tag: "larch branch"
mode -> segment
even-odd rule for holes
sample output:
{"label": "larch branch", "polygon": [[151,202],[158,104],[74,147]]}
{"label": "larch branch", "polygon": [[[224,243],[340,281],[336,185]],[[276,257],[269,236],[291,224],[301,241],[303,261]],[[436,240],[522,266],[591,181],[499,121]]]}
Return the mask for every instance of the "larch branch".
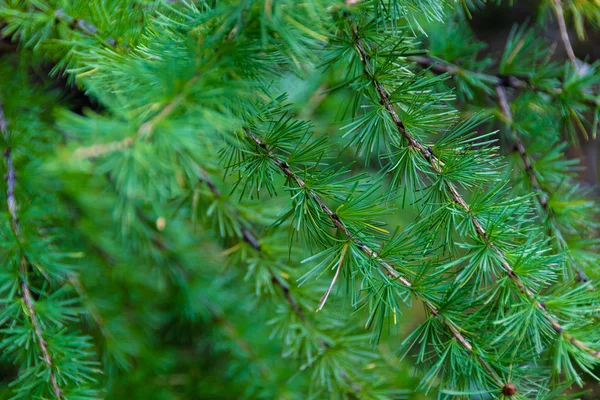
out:
{"label": "larch branch", "polygon": [[[278,275],[273,272],[271,268],[268,268],[268,272],[271,278],[271,282],[279,288],[291,309],[301,321],[306,322],[306,318],[304,314],[304,310],[294,298],[291,293],[288,286]],[[244,241],[248,243],[254,250],[260,253],[262,248],[258,240],[247,225],[239,219],[234,220],[238,225]],[[201,170],[201,175],[200,182],[206,185],[215,198],[221,198],[221,193],[210,178],[208,172],[202,169]],[[232,210],[234,214],[238,214],[236,210]]]}
{"label": "larch branch", "polygon": [[[29,263],[22,249],[19,263],[20,281],[20,285],[22,293],[22,299],[26,309],[26,313],[29,318],[34,331],[34,334],[44,362],[49,370],[49,378],[53,393],[59,399],[63,398],[62,391],[60,387],[55,373],[53,369],[53,361],[46,342],[35,308],[35,302],[28,284],[27,271]],[[18,215],[18,203],[15,195],[16,177],[17,177],[13,162],[11,147],[7,147],[4,151],[3,155],[5,159],[7,171],[5,177],[7,185],[7,207],[9,212],[11,225],[14,234],[20,246],[22,240]],[[4,113],[1,100],[0,103],[0,131],[6,140],[8,138],[8,125]]]}
{"label": "larch branch", "polygon": [[[515,149],[522,161],[524,166],[524,171],[527,176],[534,191],[539,204],[542,209],[550,218],[554,218],[554,210],[548,205],[549,192],[542,187],[538,181],[532,160],[527,152],[521,136],[518,131],[513,129],[515,145]],[[496,92],[501,111],[510,126],[513,121],[509,105],[504,88],[501,86],[496,86]],[[584,271],[580,268],[574,267],[579,282],[584,283],[588,282],[589,280]],[[552,223],[558,237],[559,242],[562,242],[562,234],[559,228],[553,220]]]}
{"label": "larch branch", "polygon": [[[529,89],[534,91],[548,94],[553,96],[557,96],[564,92],[561,88],[546,88],[535,86],[528,77],[522,76],[498,74],[495,75],[487,73],[469,70],[462,68],[447,61],[427,56],[412,56],[407,59],[420,65],[421,67],[426,68],[437,74],[446,74],[453,75],[468,74],[477,77],[495,87],[501,86],[505,88],[522,89]],[[590,106],[595,107],[600,106],[600,100],[590,96],[586,96],[581,101]]]}
{"label": "larch branch", "polygon": [[354,235],[350,231],[336,214],[328,207],[320,196],[313,190],[308,187],[302,178],[295,173],[287,163],[272,152],[265,143],[248,129],[244,129],[247,136],[262,149],[269,158],[284,174],[301,188],[307,191],[324,213],[330,220],[336,229],[344,235],[348,241],[354,242],[359,250],[372,259],[376,261],[386,275],[400,282],[401,285],[410,290],[417,299],[421,301],[432,315],[441,318],[443,323],[450,331],[459,344],[469,352],[474,354],[482,365],[500,386],[505,385],[489,364],[481,355],[473,351],[473,347],[469,341],[462,334],[452,321],[447,317],[441,314],[436,306],[428,300],[424,298],[412,288],[412,284],[407,279],[397,272],[394,266],[383,259],[366,244],[362,242]]}
{"label": "larch branch", "polygon": [[[543,303],[538,301],[533,293],[527,288],[519,277],[514,271],[503,252],[489,238],[481,222],[472,212],[468,204],[459,193],[456,187],[453,183],[446,181],[446,185],[450,193],[451,198],[469,214],[477,235],[498,256],[501,265],[507,275],[516,285],[521,293],[527,296],[540,311],[556,332],[562,336],[579,349],[586,352],[596,358],[600,358],[600,352],[591,348],[567,333],[563,327],[549,312]],[[373,84],[379,95],[381,104],[385,107],[393,121],[399,133],[408,141],[409,145],[418,150],[424,158],[438,174],[442,172],[441,160],[410,134],[399,117],[387,91],[370,70],[370,56],[358,34],[358,27],[352,23],[356,49],[363,65],[364,73]]]}

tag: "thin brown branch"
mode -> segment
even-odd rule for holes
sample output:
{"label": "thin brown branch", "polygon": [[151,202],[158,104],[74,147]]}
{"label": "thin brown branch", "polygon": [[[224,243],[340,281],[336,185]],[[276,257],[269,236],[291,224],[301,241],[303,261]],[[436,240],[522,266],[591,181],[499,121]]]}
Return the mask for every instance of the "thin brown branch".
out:
{"label": "thin brown branch", "polygon": [[[524,170],[536,195],[538,202],[543,210],[547,212],[548,210],[548,195],[546,191],[544,191],[539,183],[531,160],[527,152],[519,131],[513,130],[513,133],[516,151],[520,157],[524,165]],[[512,116],[505,92],[504,88],[501,86],[496,86],[496,92],[501,111],[510,126],[513,122]]]}
{"label": "thin brown branch", "polygon": [[[533,85],[530,81],[528,77],[512,75],[504,75],[500,74],[496,75],[468,70],[462,68],[444,60],[437,59],[427,56],[412,56],[408,59],[437,74],[445,74],[454,75],[467,74],[477,77],[495,87],[501,86],[505,88],[522,89],[527,89],[548,94],[554,96],[558,96],[563,92],[562,88],[544,88]],[[593,107],[598,107],[600,103],[598,99],[586,95],[582,102]]]}
{"label": "thin brown branch", "polygon": [[574,53],[570,40],[565,20],[562,4],[561,0],[554,0],[553,4],[561,37],[567,56],[573,65],[576,70],[579,71],[578,61]]}
{"label": "thin brown branch", "polygon": [[412,56],[408,59],[418,64],[422,67],[429,69],[437,74],[442,74],[446,73],[450,75],[458,75],[462,73],[466,73],[477,76],[481,79],[495,86],[500,86],[513,88],[517,89],[527,87],[531,87],[528,78],[511,75],[493,75],[480,72],[471,71],[467,70],[445,61],[438,60],[428,56]]}
{"label": "thin brown branch", "polygon": [[182,102],[185,98],[186,93],[190,86],[198,80],[199,76],[197,74],[187,82],[182,91],[164,106],[161,111],[148,121],[141,124],[137,131],[136,137],[127,137],[121,140],[81,147],[75,150],[74,155],[77,158],[92,159],[108,154],[128,148],[134,145],[136,140],[143,138],[148,142],[151,138],[157,125],[172,113]]}
{"label": "thin brown branch", "polygon": [[[377,253],[372,250],[365,244],[361,242],[355,237],[352,234],[341,221],[337,214],[330,209],[316,192],[307,187],[306,183],[299,176],[293,172],[287,163],[275,155],[262,140],[248,130],[244,129],[247,136],[266,152],[269,157],[282,171],[285,175],[296,183],[300,188],[305,189],[338,230],[343,233],[346,238],[356,243],[358,248],[366,255],[373,258],[378,258]],[[393,266],[383,260],[379,259],[388,276],[400,280],[403,285],[409,287],[413,286],[405,278],[399,275]]]}
{"label": "thin brown branch", "polygon": [[[388,276],[400,282],[402,286],[411,289],[412,285],[409,281],[397,272],[394,266],[383,259],[375,252],[353,235],[336,214],[330,210],[318,194],[307,186],[305,182],[295,173],[291,169],[287,163],[275,155],[262,140],[248,130],[244,129],[246,135],[262,149],[273,163],[277,165],[285,175],[297,184],[300,188],[305,189],[329,218],[337,230],[345,236],[348,241],[352,241],[356,244],[357,248],[370,258],[376,260],[378,264]],[[452,334],[452,335],[468,352],[473,352],[473,347],[449,318],[440,314],[436,306],[427,299],[422,299],[418,293],[413,290],[413,293],[418,300],[421,300],[431,314],[436,317],[440,317]],[[474,353],[482,365],[500,386],[504,384],[498,375],[481,355]]]}
{"label": "thin brown branch", "polygon": [[[79,17],[73,17],[68,14],[62,9],[57,9],[54,14],[55,20],[64,22],[72,29],[78,31],[85,35],[90,36],[95,36],[99,31],[97,27],[91,23]],[[106,43],[112,47],[116,47],[116,40],[109,37],[105,39]]]}
{"label": "thin brown branch", "polygon": [[[306,318],[304,314],[304,310],[293,297],[286,282],[273,272],[271,268],[268,268],[268,270],[272,283],[280,289],[284,297],[288,303],[291,309],[301,321],[306,322]],[[239,219],[236,219],[236,223],[238,224],[243,240],[249,244],[256,252],[261,252],[262,248],[258,240],[245,223]],[[205,184],[210,190],[214,197],[218,198],[222,197],[221,193],[210,178],[208,172],[203,169],[200,169],[201,175],[200,182]],[[231,210],[236,214],[237,214],[237,210]]]}
{"label": "thin brown branch", "polygon": [[[527,296],[540,311],[556,332],[561,335],[576,347],[599,359],[600,352],[593,349],[574,338],[564,330],[563,326],[550,314],[543,303],[538,301],[535,296],[525,285],[514,271],[503,252],[489,238],[482,224],[474,214],[453,183],[446,182],[451,198],[469,214],[477,235],[498,257],[501,265],[507,275],[515,284],[521,293]],[[436,173],[442,173],[441,160],[432,152],[409,133],[397,113],[384,86],[378,81],[370,70],[370,56],[358,34],[358,30],[355,24],[352,24],[355,38],[355,46],[364,68],[364,73],[374,85],[379,95],[381,104],[385,107],[394,122],[399,133],[408,141],[409,145],[421,153],[422,157],[428,162]]]}
{"label": "thin brown branch", "polygon": [[6,140],[8,136],[8,130],[7,121],[5,117],[2,101],[0,99],[0,132],[4,137]]}
{"label": "thin brown branch", "polygon": [[[63,399],[62,392],[55,373],[53,369],[53,361],[47,346],[35,308],[35,302],[28,284],[27,271],[29,263],[21,248],[21,253],[19,265],[20,281],[23,302],[26,308],[26,313],[30,320],[38,346],[41,352],[42,358],[49,371],[49,377],[53,392],[58,399]],[[7,206],[11,221],[11,226],[16,239],[21,247],[22,241],[18,216],[18,203],[15,195],[16,177],[16,173],[13,162],[11,148],[7,147],[3,153],[6,163],[7,172],[5,178],[7,185]],[[0,101],[0,131],[5,138],[8,138],[7,122],[3,110],[2,104]]]}
{"label": "thin brown branch", "polygon": [[62,391],[58,384],[56,375],[53,369],[53,362],[39,322],[35,310],[35,303],[28,285],[26,276],[27,272],[28,263],[25,257],[21,255],[20,265],[21,283],[21,287],[23,294],[23,300],[26,306],[28,315],[32,324],[37,342],[42,354],[42,357],[49,370],[49,376],[52,388],[55,395],[58,399],[63,399]]}

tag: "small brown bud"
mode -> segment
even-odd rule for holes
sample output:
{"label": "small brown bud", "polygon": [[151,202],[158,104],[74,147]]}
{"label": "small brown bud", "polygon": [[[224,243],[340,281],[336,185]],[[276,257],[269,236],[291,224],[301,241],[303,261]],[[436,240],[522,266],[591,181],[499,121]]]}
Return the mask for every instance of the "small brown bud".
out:
{"label": "small brown bud", "polygon": [[159,231],[163,231],[165,229],[166,225],[166,220],[165,218],[161,216],[162,217],[158,217],[156,221],[156,226]]}
{"label": "small brown bud", "polygon": [[512,396],[516,394],[517,393],[517,389],[515,385],[514,384],[509,382],[504,385],[502,389],[502,394],[505,396]]}

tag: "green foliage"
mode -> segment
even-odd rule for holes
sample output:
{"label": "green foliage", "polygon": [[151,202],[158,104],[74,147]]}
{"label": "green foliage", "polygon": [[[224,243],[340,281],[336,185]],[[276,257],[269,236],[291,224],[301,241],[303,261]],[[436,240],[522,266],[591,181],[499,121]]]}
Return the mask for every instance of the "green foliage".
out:
{"label": "green foliage", "polygon": [[[0,1],[1,36],[14,44],[0,62],[0,123],[4,155],[0,242],[0,345],[9,382],[1,383],[12,398],[75,399],[101,398],[333,398],[387,399],[396,398],[569,398],[594,376],[600,357],[597,214],[594,190],[577,182],[577,162],[565,157],[566,148],[596,135],[600,114],[598,65],[554,61],[537,25],[513,27],[502,55],[488,54],[467,25],[473,4],[433,0],[361,1],[62,1]],[[563,5],[577,19],[597,23],[595,10],[578,2]]]}

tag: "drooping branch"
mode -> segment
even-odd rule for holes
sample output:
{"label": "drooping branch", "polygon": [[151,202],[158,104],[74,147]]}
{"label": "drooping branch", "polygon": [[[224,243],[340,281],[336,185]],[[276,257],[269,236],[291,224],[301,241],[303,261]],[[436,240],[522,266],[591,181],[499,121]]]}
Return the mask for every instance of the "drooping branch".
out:
{"label": "drooping branch", "polygon": [[198,80],[199,76],[197,74],[187,82],[182,91],[177,94],[172,100],[165,104],[157,114],[149,120],[141,124],[138,129],[135,136],[125,138],[120,140],[80,147],[75,150],[74,155],[76,158],[87,159],[92,159],[129,148],[133,146],[137,140],[143,139],[149,142],[158,124],[166,118],[182,103],[189,88]]}
{"label": "drooping branch", "polygon": [[[427,68],[437,74],[447,74],[453,76],[463,74],[468,74],[479,78],[493,87],[500,87],[517,89],[521,90],[528,89],[538,92],[545,93],[553,96],[557,96],[564,92],[562,88],[545,88],[534,85],[528,77],[524,76],[496,74],[485,73],[476,71],[468,70],[446,61],[428,56],[412,56],[408,59],[418,64],[422,67]],[[600,101],[598,98],[581,93],[585,96],[581,101],[593,107],[600,107]]]}
{"label": "drooping branch", "polygon": [[[591,348],[569,334],[564,328],[547,310],[545,304],[537,300],[535,296],[514,271],[504,254],[488,236],[480,220],[473,213],[469,206],[452,182],[446,180],[444,181],[452,199],[469,215],[478,237],[497,255],[501,265],[507,275],[515,284],[521,293],[527,296],[536,308],[538,308],[544,317],[558,334],[562,336],[579,349],[586,352],[596,358],[600,358],[600,351]],[[378,81],[371,69],[371,57],[359,35],[355,22],[349,21],[352,26],[356,50],[363,65],[363,72],[374,86],[379,95],[380,101],[392,119],[399,133],[407,140],[409,145],[418,151],[421,155],[430,165],[435,173],[439,174],[443,172],[441,160],[424,145],[419,142],[406,128],[397,113],[387,91],[382,83]]]}
{"label": "drooping branch", "polygon": [[[410,59],[425,68],[429,68],[433,73],[455,75],[465,72],[479,76],[483,80],[495,85],[495,92],[501,110],[506,120],[512,123],[512,116],[506,99],[505,88],[519,89],[526,88],[534,90],[540,90],[529,83],[527,78],[508,75],[498,75],[496,76],[479,72],[467,71],[457,66],[444,61],[437,60],[430,57],[422,56],[409,57]],[[514,135],[515,149],[523,163],[525,172],[531,184],[541,208],[552,217],[555,215],[553,210],[549,208],[548,202],[550,195],[547,189],[542,187],[537,178],[532,161],[526,150],[524,143],[519,133],[515,131]],[[563,236],[555,222],[552,223],[559,243],[563,248],[566,244]],[[582,269],[576,269],[577,279],[583,283],[588,282],[588,278]],[[544,92],[557,95],[561,93],[562,89],[558,88],[554,90],[543,90]],[[595,107],[599,104],[596,100],[586,99],[585,102],[590,104]]]}
{"label": "drooping branch", "polygon": [[521,77],[513,75],[495,75],[472,71],[468,71],[453,64],[443,61],[438,60],[428,56],[412,56],[408,59],[418,64],[424,68],[428,68],[433,72],[440,74],[459,75],[462,71],[478,77],[484,81],[488,82],[492,85],[497,86],[508,87],[518,89],[528,87],[532,87],[527,77]]}
{"label": "drooping branch", "polygon": [[282,172],[286,176],[302,189],[306,190],[311,197],[319,206],[322,212],[326,215],[337,230],[345,236],[348,241],[354,242],[358,249],[371,259],[375,260],[385,274],[391,278],[397,280],[403,286],[411,291],[417,300],[421,301],[427,309],[433,316],[441,318],[444,325],[448,328],[452,335],[461,346],[470,353],[474,354],[481,364],[499,386],[504,387],[505,384],[487,361],[479,353],[475,352],[472,345],[467,338],[463,336],[456,324],[448,317],[440,313],[439,309],[432,303],[415,290],[410,282],[398,272],[394,266],[383,259],[366,244],[362,242],[348,229],[340,218],[325,203],[318,193],[308,187],[302,178],[293,171],[287,162],[278,157],[262,140],[248,129],[244,129],[245,134],[257,145]]}
{"label": "drooping branch", "polygon": [[[268,272],[271,278],[272,283],[276,285],[280,289],[290,308],[302,322],[306,322],[306,319],[303,307],[295,300],[290,291],[288,286],[281,278],[281,277],[274,273],[272,269],[268,267]],[[236,218],[235,222],[238,226],[242,235],[243,240],[249,244],[253,249],[259,253],[263,251],[259,241],[246,224],[238,218]],[[221,198],[222,194],[211,180],[208,173],[205,170],[201,169],[202,178],[200,178],[200,182],[205,184],[209,189],[215,198]],[[237,214],[236,210],[230,210],[235,214]]]}
{"label": "drooping branch", "polygon": [[[513,133],[516,151],[520,157],[524,165],[525,172],[529,179],[541,207],[544,211],[548,211],[548,196],[539,183],[531,160],[526,151],[526,148],[518,131],[513,130]],[[513,123],[512,115],[509,104],[507,100],[504,88],[501,86],[496,86],[496,92],[500,108],[509,125]]]}
{"label": "drooping branch", "polygon": [[[290,308],[302,323],[308,327],[309,323],[306,318],[305,310],[296,300],[293,296],[286,282],[269,267],[267,270],[271,278],[272,283],[279,287]],[[260,253],[264,251],[261,246],[258,240],[246,223],[236,217],[235,222],[238,226],[242,235],[243,240],[247,242],[254,250]],[[198,180],[207,186],[215,198],[222,198],[222,195],[213,181],[211,180],[208,172],[200,167],[201,178]],[[354,395],[362,390],[361,386],[351,381],[347,375],[344,379],[352,389]],[[324,350],[330,346],[323,339],[319,339],[319,344]],[[235,216],[238,212],[228,204]]]}
{"label": "drooping branch", "polygon": [[[59,400],[63,398],[62,391],[59,385],[53,366],[53,360],[47,345],[36,311],[35,302],[28,281],[28,273],[29,261],[21,248],[20,262],[19,260],[20,285],[22,293],[22,300],[26,308],[26,313],[32,325],[36,341],[41,353],[43,360],[49,371],[49,378],[53,393]],[[3,153],[6,163],[6,167],[7,171],[5,177],[7,188],[6,194],[7,198],[7,206],[10,217],[11,226],[16,239],[19,243],[20,248],[22,240],[18,215],[18,205],[15,193],[15,188],[17,179],[17,175],[14,167],[11,147],[6,147]],[[6,141],[8,138],[8,125],[4,113],[1,100],[0,103],[0,130]]]}
{"label": "drooping branch", "polygon": [[[548,200],[550,193],[539,184],[533,164],[532,160],[527,152],[521,136],[517,130],[513,130],[515,145],[515,149],[523,163],[525,172],[536,195],[536,198],[542,210],[552,219],[552,222],[559,244],[564,242],[562,233],[554,220],[555,212],[548,204]],[[513,121],[508,101],[506,97],[505,91],[502,86],[496,86],[496,92],[500,108],[509,125],[512,125]],[[579,282],[584,283],[588,282],[589,280],[584,271],[580,268],[574,267]]]}

